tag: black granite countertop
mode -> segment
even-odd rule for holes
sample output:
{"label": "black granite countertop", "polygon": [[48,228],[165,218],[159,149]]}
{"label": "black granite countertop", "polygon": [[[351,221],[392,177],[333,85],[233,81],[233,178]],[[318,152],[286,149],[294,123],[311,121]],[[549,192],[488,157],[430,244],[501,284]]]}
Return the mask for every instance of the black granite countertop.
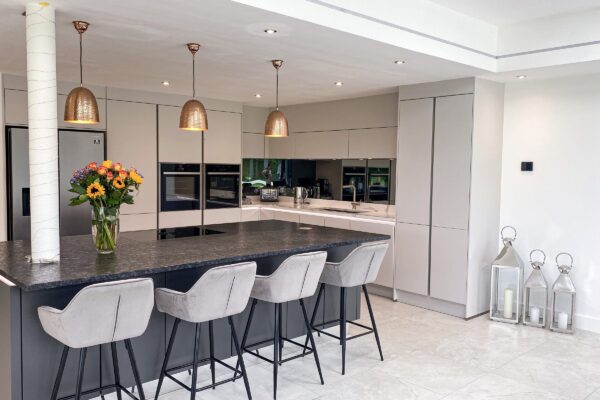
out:
{"label": "black granite countertop", "polygon": [[30,252],[30,245],[28,241],[0,242],[0,274],[25,290],[38,290],[144,276],[157,273],[253,260],[264,257],[287,255],[302,252],[324,250],[335,247],[389,239],[389,235],[377,234],[271,220],[212,225],[211,229],[226,232],[222,234],[162,240],[158,240],[156,231],[141,231],[124,233],[120,236],[117,250],[112,255],[97,255],[90,235],[63,237],[61,241],[61,261],[57,264],[30,264],[26,259]]}

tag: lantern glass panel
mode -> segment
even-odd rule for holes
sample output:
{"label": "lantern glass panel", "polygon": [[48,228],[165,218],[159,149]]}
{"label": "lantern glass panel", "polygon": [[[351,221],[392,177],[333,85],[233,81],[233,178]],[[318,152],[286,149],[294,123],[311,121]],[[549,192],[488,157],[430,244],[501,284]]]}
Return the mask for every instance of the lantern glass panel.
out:
{"label": "lantern glass panel", "polygon": [[492,279],[495,284],[493,288],[493,311],[492,316],[497,318],[506,319],[513,319],[517,318],[517,314],[519,293],[520,271],[518,268],[506,267],[500,267],[494,266],[493,271],[494,275]]}
{"label": "lantern glass panel", "polygon": [[526,322],[538,325],[544,324],[547,305],[547,289],[544,287],[527,287],[525,290],[526,301],[525,299],[524,319]]}
{"label": "lantern glass panel", "polygon": [[554,301],[553,316],[552,327],[558,330],[571,330],[573,323],[573,311],[574,299],[572,293],[564,292],[554,292]]}

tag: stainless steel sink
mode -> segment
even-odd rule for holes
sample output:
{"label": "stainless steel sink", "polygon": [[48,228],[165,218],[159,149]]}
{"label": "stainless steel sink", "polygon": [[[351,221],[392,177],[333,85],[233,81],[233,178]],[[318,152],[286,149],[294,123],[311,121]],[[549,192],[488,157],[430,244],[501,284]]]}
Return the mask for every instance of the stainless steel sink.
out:
{"label": "stainless steel sink", "polygon": [[344,208],[328,207],[321,207],[323,208],[318,208],[319,210],[328,211],[338,212],[356,214],[368,212],[366,210],[348,209]]}

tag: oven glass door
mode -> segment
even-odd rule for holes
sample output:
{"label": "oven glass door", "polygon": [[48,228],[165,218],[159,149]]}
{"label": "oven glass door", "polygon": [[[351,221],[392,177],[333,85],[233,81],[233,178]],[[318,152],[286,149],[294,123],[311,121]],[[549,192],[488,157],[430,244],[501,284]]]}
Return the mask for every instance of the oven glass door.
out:
{"label": "oven glass door", "polygon": [[200,173],[163,172],[161,189],[162,193],[161,206],[161,211],[200,210]]}
{"label": "oven glass door", "polygon": [[206,176],[206,192],[205,209],[227,208],[240,207],[240,199],[239,195],[240,191],[240,174],[222,173],[214,173],[208,172]]}

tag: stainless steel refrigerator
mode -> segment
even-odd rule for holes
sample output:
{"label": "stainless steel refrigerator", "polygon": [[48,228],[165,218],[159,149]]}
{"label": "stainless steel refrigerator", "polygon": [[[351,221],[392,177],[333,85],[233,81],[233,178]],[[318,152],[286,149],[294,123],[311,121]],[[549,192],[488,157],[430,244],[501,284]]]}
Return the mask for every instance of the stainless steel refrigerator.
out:
{"label": "stainless steel refrigerator", "polygon": [[[71,208],[68,204],[73,194],[68,191],[73,171],[82,167],[93,161],[102,161],[105,157],[105,132],[89,131],[59,130],[59,182],[60,204],[60,235],[65,236],[90,233],[90,208],[83,205]],[[9,193],[8,199],[9,207],[9,239],[14,240],[30,239],[29,177],[28,129],[24,128],[7,128],[8,171]]]}

